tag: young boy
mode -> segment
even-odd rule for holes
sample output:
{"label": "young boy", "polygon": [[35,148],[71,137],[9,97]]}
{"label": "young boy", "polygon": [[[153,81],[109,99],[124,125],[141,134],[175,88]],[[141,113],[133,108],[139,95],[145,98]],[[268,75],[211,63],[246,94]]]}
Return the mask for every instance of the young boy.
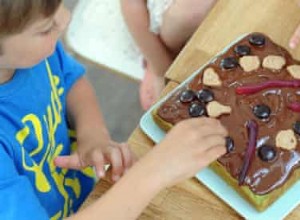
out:
{"label": "young boy", "polygon": [[[104,176],[103,164],[110,163],[112,167],[113,180],[118,182],[100,199],[86,209],[73,215],[71,219],[135,219],[152,198],[156,194],[165,187],[192,176],[199,170],[225,152],[224,144],[227,133],[218,121],[210,119],[193,119],[179,124],[168,134],[164,141],[128,171],[132,163],[132,157],[127,145],[111,141],[102,119],[92,88],[83,76],[84,70],[82,66],[65,52],[61,44],[57,40],[69,22],[69,14],[60,0],[0,0],[0,125],[0,203],[0,219],[40,219],[62,219],[76,212],[94,185],[95,176],[91,166],[94,166],[99,178]],[[76,143],[74,134],[68,132],[70,127],[76,131]],[[128,172],[119,180],[126,170]]]}
{"label": "young boy", "polygon": [[27,213],[27,220],[31,214],[40,219],[44,216],[50,216],[56,218],[64,217],[77,210],[94,185],[95,179],[91,168],[78,172],[73,170],[59,169],[53,163],[55,158],[59,155],[69,155],[75,146],[68,136],[69,125],[76,130],[78,149],[71,157],[60,157],[56,159],[56,165],[78,168],[94,165],[99,176],[104,176],[103,165],[107,162],[112,164],[115,181],[131,164],[131,155],[126,145],[119,145],[112,142],[105,127],[91,86],[83,76],[84,68],[72,58],[64,52],[61,43],[57,43],[58,37],[68,24],[71,17],[59,0],[33,0],[29,1],[21,0],[1,0],[0,15],[0,34],[1,44],[0,67],[0,94],[1,98],[0,115],[0,121],[2,129],[0,136],[0,186],[1,198],[5,200],[9,208],[5,213],[0,211],[0,219],[17,219]]}

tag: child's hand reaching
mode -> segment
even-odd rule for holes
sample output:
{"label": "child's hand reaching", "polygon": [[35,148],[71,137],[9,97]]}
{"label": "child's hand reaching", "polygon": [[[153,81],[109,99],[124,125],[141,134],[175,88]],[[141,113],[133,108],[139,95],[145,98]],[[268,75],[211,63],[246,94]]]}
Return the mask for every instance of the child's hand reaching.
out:
{"label": "child's hand reaching", "polygon": [[57,157],[54,162],[58,166],[64,168],[80,170],[88,166],[94,166],[96,173],[98,177],[104,177],[105,175],[104,165],[110,164],[112,168],[112,179],[116,182],[133,163],[133,158],[131,153],[127,144],[120,144],[112,141],[108,132],[101,114],[101,112],[97,102],[96,96],[91,85],[85,77],[81,77],[73,86],[67,97],[67,107],[68,119],[70,128],[76,131],[77,145],[76,151],[71,155]]}
{"label": "child's hand reaching", "polygon": [[104,146],[101,142],[90,141],[86,143],[78,142],[78,147],[76,151],[72,155],[64,156],[60,156],[55,159],[55,165],[64,168],[80,170],[88,166],[94,166],[96,173],[98,177],[105,177],[105,172],[104,167],[106,164],[110,164],[112,168],[112,180],[116,181],[130,168],[134,161],[133,156],[131,152],[127,143],[118,143],[110,141],[108,145]]}
{"label": "child's hand reaching", "polygon": [[[154,164],[155,166],[148,166],[149,172],[145,170],[148,174],[152,172],[158,182],[163,186],[170,186],[195,175],[199,171],[208,165],[222,155],[226,153],[225,138],[228,135],[226,130],[217,119],[201,118],[199,119],[190,119],[182,122],[175,126],[168,134],[165,139],[146,156],[145,160],[139,161],[142,163],[148,161],[148,164]],[[148,160],[154,160],[152,162]]]}

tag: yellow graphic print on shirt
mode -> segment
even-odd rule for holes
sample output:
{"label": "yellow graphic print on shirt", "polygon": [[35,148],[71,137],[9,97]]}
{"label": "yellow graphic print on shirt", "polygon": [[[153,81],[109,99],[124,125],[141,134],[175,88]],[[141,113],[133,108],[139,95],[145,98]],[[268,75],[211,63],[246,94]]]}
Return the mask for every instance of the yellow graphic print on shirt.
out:
{"label": "yellow graphic print on shirt", "polygon": [[[78,199],[81,193],[81,187],[79,179],[75,177],[73,178],[66,177],[66,173],[70,172],[66,169],[57,170],[53,162],[56,157],[61,154],[64,147],[61,143],[56,143],[55,134],[59,125],[62,123],[62,104],[60,98],[64,92],[64,88],[57,88],[60,82],[58,77],[52,74],[48,61],[46,63],[47,71],[51,86],[51,103],[47,108],[46,114],[41,118],[33,114],[29,114],[23,117],[22,122],[24,124],[24,128],[17,132],[16,137],[17,141],[23,146],[24,143],[29,136],[30,135],[34,134],[38,143],[34,150],[32,150],[29,154],[31,158],[37,155],[43,154],[42,158],[39,162],[33,161],[35,160],[30,161],[30,166],[27,162],[26,164],[25,155],[29,153],[22,147],[22,155],[23,166],[26,171],[34,173],[35,177],[35,186],[38,191],[44,193],[51,191],[50,179],[54,180],[56,186],[60,194],[64,199],[64,205],[63,209],[58,211],[50,220],[60,219],[65,217],[72,212],[72,207],[73,201],[69,196],[66,188],[71,188]],[[93,178],[95,177],[93,169],[89,167],[83,170],[82,173],[87,176]],[[46,166],[48,166],[51,174],[51,176],[46,176],[44,172]],[[46,145],[42,134],[46,134],[48,134],[48,143]],[[77,143],[73,143],[71,147],[73,151]]]}

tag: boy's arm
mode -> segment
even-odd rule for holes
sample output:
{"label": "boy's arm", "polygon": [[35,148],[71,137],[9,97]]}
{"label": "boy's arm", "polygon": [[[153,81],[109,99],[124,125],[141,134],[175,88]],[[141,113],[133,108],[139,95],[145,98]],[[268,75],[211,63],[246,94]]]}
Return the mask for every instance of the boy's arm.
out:
{"label": "boy's arm", "polygon": [[71,126],[76,129],[77,147],[76,152],[69,156],[62,156],[55,159],[55,164],[60,167],[72,169],[81,169],[87,166],[94,166],[98,177],[104,177],[105,175],[104,165],[108,163],[111,164],[112,172],[112,180],[117,181],[132,164],[134,160],[133,156],[129,149],[128,145],[124,143],[120,144],[111,140],[103,119],[93,88],[86,78],[81,77],[72,87],[68,93],[67,98],[67,112]]}
{"label": "boy's arm", "polygon": [[67,219],[72,220],[80,220],[87,219],[91,220],[106,219],[120,219],[124,220],[135,219],[139,216],[143,209],[148,205],[151,200],[164,186],[156,179],[154,175],[156,171],[150,173],[150,170],[146,170],[146,167],[138,162],[110,189],[110,190],[99,199],[95,202],[83,210]]}
{"label": "boy's arm", "polygon": [[67,96],[67,109],[68,117],[71,127],[76,130],[76,135],[79,140],[84,140],[90,137],[92,137],[96,134],[101,137],[104,143],[108,145],[110,139],[109,134],[102,116],[97,100],[95,93],[91,85],[85,77],[82,77],[76,82],[70,90]]}
{"label": "boy's arm", "polygon": [[104,154],[111,142],[109,134],[104,122],[96,97],[95,93],[91,85],[85,77],[81,77],[72,87],[68,93],[67,98],[67,110],[68,118],[71,128],[75,129],[78,149],[76,153],[73,157],[63,161],[63,163],[59,163],[59,160],[56,160],[56,164],[63,167],[80,169],[86,167],[87,165],[91,165],[95,166],[98,177],[102,177],[105,175],[104,164],[110,161],[105,161]]}
{"label": "boy's arm", "polygon": [[63,168],[80,170],[88,166],[94,166],[98,177],[105,177],[104,164],[111,163],[113,178],[116,181],[132,164],[134,160],[127,144],[120,144],[111,140],[103,119],[95,94],[91,85],[83,76],[85,71],[83,66],[72,57],[64,51],[63,45],[59,42],[56,49],[57,53],[49,59],[53,63],[57,63],[60,65],[55,68],[60,68],[62,80],[64,81],[64,91],[66,94],[66,103],[67,115],[70,127],[76,131],[77,145],[76,151],[71,155],[63,155],[56,157],[54,161],[55,165]]}
{"label": "boy's arm", "polygon": [[202,119],[191,119],[184,122],[180,123],[173,128],[159,145],[155,147],[132,167],[107,193],[87,208],[70,217],[70,220],[76,220],[87,219],[91,220],[102,219],[118,219],[127,220],[136,219],[151,200],[158,192],[166,187],[173,185],[192,176],[213,161],[226,152],[225,147],[225,139],[227,132],[223,127],[220,122],[214,119],[200,118]]}
{"label": "boy's arm", "polygon": [[172,57],[170,53],[166,47],[157,35],[149,31],[149,17],[145,0],[121,0],[122,9],[125,21],[126,22],[131,33],[142,53],[150,64],[154,69],[155,73],[159,75],[159,76],[163,76],[166,71],[172,62],[173,61]]}

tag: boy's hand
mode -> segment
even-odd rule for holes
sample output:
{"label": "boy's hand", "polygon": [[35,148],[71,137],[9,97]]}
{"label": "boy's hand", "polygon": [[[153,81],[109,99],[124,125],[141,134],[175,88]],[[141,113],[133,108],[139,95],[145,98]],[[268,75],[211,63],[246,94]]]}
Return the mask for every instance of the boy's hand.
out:
{"label": "boy's hand", "polygon": [[130,168],[134,161],[133,156],[131,152],[127,143],[118,143],[110,141],[108,146],[102,147],[98,144],[94,143],[78,143],[78,147],[76,152],[71,155],[67,156],[61,156],[57,157],[54,161],[55,165],[63,168],[80,170],[88,166],[94,166],[96,173],[98,177],[104,177],[105,173],[104,166],[109,163],[112,167],[112,180],[116,181]]}
{"label": "boy's hand", "polygon": [[[200,170],[208,165],[222,155],[226,153],[225,140],[227,134],[226,130],[217,119],[201,118],[199,119],[190,119],[182,122],[175,126],[167,135],[164,140],[147,155],[141,163],[147,163],[149,171],[144,171],[154,175],[154,181],[158,181],[162,186],[169,186],[177,183],[185,179],[193,176]],[[155,166],[149,166],[149,164],[155,164]]]}

